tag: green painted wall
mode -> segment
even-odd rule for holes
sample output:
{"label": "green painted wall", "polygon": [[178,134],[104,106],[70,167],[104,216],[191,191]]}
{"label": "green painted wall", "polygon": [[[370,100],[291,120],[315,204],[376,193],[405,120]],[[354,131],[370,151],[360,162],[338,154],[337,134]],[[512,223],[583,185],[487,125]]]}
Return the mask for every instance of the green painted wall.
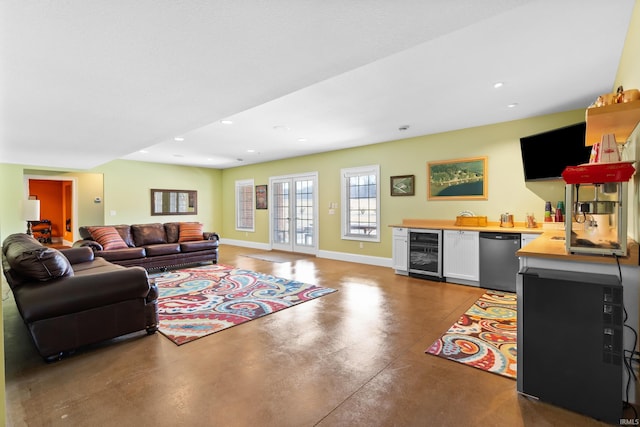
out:
{"label": "green painted wall", "polygon": [[[256,185],[268,184],[269,177],[310,172],[318,172],[319,202],[319,249],[326,251],[344,252],[377,257],[391,257],[391,230],[389,225],[398,224],[408,218],[441,219],[454,219],[462,210],[471,210],[477,215],[487,215],[490,221],[498,221],[500,213],[513,213],[518,221],[523,221],[527,211],[535,212],[537,217],[542,220],[545,200],[556,202],[564,199],[564,181],[524,183],[519,142],[520,137],[556,128],[584,120],[584,109],[547,116],[406,139],[355,148],[223,170],[223,200],[234,200],[235,181],[253,178]],[[380,243],[366,242],[361,250],[357,241],[340,239],[340,210],[329,216],[328,209],[330,202],[340,203],[340,168],[379,164],[381,168],[381,239]],[[427,162],[470,157],[488,156],[488,200],[454,201],[427,201]],[[256,210],[256,231],[252,233],[235,231],[234,203],[225,203],[223,210],[223,221],[222,237],[265,244],[269,242],[268,211]],[[390,197],[390,177],[396,175],[416,175],[416,196]]]}
{"label": "green painted wall", "polygon": [[[122,160],[116,160],[91,170],[104,175],[104,193],[102,211],[104,217],[100,220],[105,224],[127,224],[157,222],[186,221],[198,221],[204,224],[204,229],[208,231],[217,231],[222,229],[222,218],[221,209],[222,199],[220,191],[222,176],[222,170]],[[181,215],[151,216],[150,189],[196,190],[198,198],[198,215]],[[89,225],[84,222],[80,225]]]}
{"label": "green painted wall", "polygon": [[[53,170],[22,165],[0,164],[0,178],[2,178],[3,202],[0,206],[0,241],[13,233],[26,231],[26,225],[20,217],[21,201],[25,196],[25,176],[41,176],[55,178],[74,178],[76,182],[78,209],[77,226],[88,225],[145,223],[152,222],[165,222],[186,220],[203,222],[206,230],[215,231],[222,229],[221,198],[220,190],[222,178],[222,170],[120,160],[116,160],[85,172]],[[150,188],[197,190],[198,194],[198,215],[150,216]],[[100,203],[95,202],[96,197],[101,199]]]}
{"label": "green painted wall", "polygon": [[615,84],[611,87],[614,90],[621,85],[626,89],[640,88],[640,0],[636,0],[623,50],[621,60],[619,64]]}

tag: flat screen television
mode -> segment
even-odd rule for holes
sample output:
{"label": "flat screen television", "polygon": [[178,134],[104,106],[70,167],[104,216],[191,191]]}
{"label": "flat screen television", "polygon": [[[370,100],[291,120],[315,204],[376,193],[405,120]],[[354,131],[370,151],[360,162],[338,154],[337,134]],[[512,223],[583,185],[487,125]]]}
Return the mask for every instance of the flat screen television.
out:
{"label": "flat screen television", "polygon": [[561,174],[567,166],[575,166],[581,164],[588,163],[592,147],[585,147],[586,122],[576,124],[520,138],[520,142],[525,181],[535,181],[561,179]]}

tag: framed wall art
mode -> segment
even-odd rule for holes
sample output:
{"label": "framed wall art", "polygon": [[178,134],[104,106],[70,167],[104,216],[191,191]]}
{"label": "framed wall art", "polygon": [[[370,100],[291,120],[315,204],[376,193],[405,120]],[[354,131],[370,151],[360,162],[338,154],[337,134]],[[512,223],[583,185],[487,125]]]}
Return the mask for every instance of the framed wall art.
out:
{"label": "framed wall art", "polygon": [[400,176],[390,176],[390,188],[391,196],[413,196],[415,193],[415,175],[402,175]]}
{"label": "framed wall art", "polygon": [[488,200],[488,195],[487,156],[483,157],[476,157],[430,162],[427,163],[427,200]]}
{"label": "framed wall art", "polygon": [[166,215],[197,215],[197,191],[192,190],[150,189],[151,199],[151,216]]}
{"label": "framed wall art", "polygon": [[267,191],[267,185],[256,185],[255,189],[256,203],[256,209],[267,209],[268,205]]}

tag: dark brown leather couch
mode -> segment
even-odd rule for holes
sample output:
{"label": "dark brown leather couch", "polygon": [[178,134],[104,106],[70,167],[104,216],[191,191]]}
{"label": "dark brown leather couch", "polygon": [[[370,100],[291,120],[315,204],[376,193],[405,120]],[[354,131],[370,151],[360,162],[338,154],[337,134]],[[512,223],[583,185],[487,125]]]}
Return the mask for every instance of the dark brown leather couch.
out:
{"label": "dark brown leather couch", "polygon": [[156,285],[150,282],[146,270],[139,267],[126,268],[109,262],[102,258],[95,258],[92,250],[88,247],[57,250],[44,246],[32,237],[25,234],[12,234],[4,240],[2,248],[2,260],[3,272],[12,291],[18,310],[28,329],[39,353],[46,361],[53,361],[85,345],[92,344],[134,332],[143,330],[152,335],[158,328],[157,300],[158,292]]}
{"label": "dark brown leather couch", "polygon": [[[212,232],[201,232],[197,238],[191,235],[191,239],[185,240],[182,233],[187,225],[198,225],[202,227],[200,223],[180,222],[103,226],[85,226],[78,228],[82,239],[73,243],[74,248],[87,246],[93,249],[96,256],[104,258],[110,262],[124,266],[141,266],[148,270],[176,268],[185,265],[204,262],[216,263],[218,258],[219,234]],[[100,244],[95,238],[96,230],[104,227],[113,227],[124,243],[123,247],[113,249]]]}

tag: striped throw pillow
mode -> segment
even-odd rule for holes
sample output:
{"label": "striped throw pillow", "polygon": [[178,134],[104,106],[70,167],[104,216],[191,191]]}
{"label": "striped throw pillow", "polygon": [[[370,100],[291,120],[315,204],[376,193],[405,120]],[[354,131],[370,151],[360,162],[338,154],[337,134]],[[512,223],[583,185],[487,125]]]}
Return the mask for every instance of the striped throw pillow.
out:
{"label": "striped throw pillow", "polygon": [[105,227],[86,227],[90,233],[92,238],[102,246],[104,250],[122,249],[128,247],[127,245],[114,227]]}
{"label": "striped throw pillow", "polygon": [[199,223],[180,223],[179,230],[179,237],[178,242],[182,242],[203,240],[203,225]]}

